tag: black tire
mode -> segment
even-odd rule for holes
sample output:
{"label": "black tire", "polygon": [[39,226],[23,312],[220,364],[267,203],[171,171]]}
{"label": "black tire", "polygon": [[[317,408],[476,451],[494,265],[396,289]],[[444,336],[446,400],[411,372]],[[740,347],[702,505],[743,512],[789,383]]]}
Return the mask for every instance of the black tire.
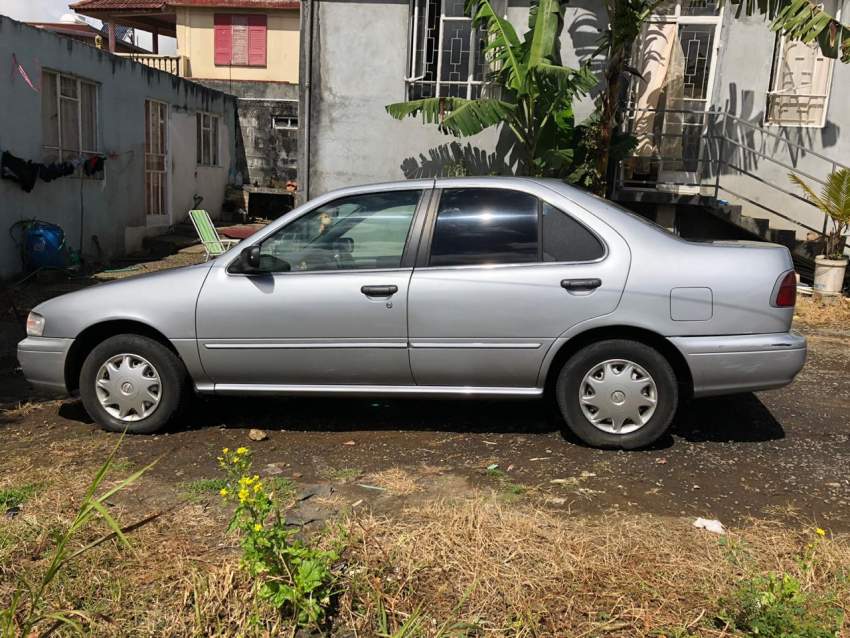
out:
{"label": "black tire", "polygon": [[[568,359],[559,372],[555,387],[556,398],[561,414],[570,430],[585,443],[593,447],[631,450],[648,447],[660,439],[668,430],[678,407],[679,389],[675,373],[667,359],[655,349],[640,342],[623,339],[613,339],[593,343],[581,349]],[[644,369],[652,378],[656,387],[656,401],[655,411],[647,422],[634,431],[627,433],[613,433],[604,431],[592,423],[584,414],[579,399],[580,387],[584,378],[594,367],[613,359],[621,359],[633,362]]]}
{"label": "black tire", "polygon": [[[179,409],[186,389],[187,374],[183,363],[175,353],[156,340],[138,334],[120,334],[109,338],[97,345],[86,357],[81,370],[79,387],[81,399],[86,410],[96,423],[106,430],[114,432],[125,432],[136,434],[149,434],[160,430],[166,426]],[[135,421],[122,420],[110,414],[101,403],[96,390],[97,375],[102,365],[111,358],[123,354],[135,355],[148,361],[155,369],[161,381],[159,403],[150,415]]]}

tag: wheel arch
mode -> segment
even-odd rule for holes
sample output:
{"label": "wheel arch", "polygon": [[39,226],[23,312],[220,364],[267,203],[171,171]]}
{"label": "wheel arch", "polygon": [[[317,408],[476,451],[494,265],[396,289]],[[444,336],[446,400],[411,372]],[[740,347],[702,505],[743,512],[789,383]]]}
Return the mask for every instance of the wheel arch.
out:
{"label": "wheel arch", "polygon": [[90,352],[100,343],[110,337],[121,334],[131,334],[145,336],[159,342],[170,350],[180,359],[180,354],[164,334],[147,324],[133,320],[109,320],[88,326],[74,340],[66,357],[64,374],[67,391],[73,392],[79,389],[79,379],[83,363]]}
{"label": "wheel arch", "polygon": [[648,329],[625,325],[592,328],[573,336],[559,347],[545,372],[544,390],[548,396],[552,396],[559,371],[569,358],[587,345],[609,339],[627,339],[637,341],[655,349],[667,359],[674,371],[680,388],[680,396],[686,399],[693,396],[693,377],[684,355],[665,337]]}

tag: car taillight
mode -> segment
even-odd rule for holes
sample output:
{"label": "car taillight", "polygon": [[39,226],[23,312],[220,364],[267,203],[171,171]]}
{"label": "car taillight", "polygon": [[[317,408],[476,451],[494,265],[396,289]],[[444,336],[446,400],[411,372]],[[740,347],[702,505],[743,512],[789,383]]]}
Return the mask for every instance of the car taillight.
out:
{"label": "car taillight", "polygon": [[779,285],[773,305],[777,307],[794,307],[796,301],[797,285],[796,273],[790,270],[782,279]]}

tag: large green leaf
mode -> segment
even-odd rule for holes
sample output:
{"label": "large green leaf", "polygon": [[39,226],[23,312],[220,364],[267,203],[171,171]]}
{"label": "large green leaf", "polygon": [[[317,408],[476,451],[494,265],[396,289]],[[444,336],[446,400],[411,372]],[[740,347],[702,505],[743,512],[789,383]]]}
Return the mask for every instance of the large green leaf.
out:
{"label": "large green leaf", "polygon": [[474,18],[473,23],[477,26],[485,25],[488,35],[485,46],[485,53],[493,66],[496,70],[496,74],[506,78],[505,85],[513,91],[521,92],[524,85],[527,68],[521,57],[521,43],[511,23],[503,17],[497,14],[490,0],[467,0],[467,10]]}
{"label": "large green leaf", "polygon": [[399,119],[421,115],[424,124],[439,124],[445,130],[457,136],[467,136],[476,134],[487,128],[501,124],[510,118],[516,110],[515,105],[497,99],[483,98],[472,100],[445,97],[447,98],[430,98],[387,105],[386,110],[392,117]]}
{"label": "large green leaf", "polygon": [[560,0],[538,0],[534,8],[533,25],[531,31],[531,42],[528,56],[528,66],[530,70],[543,63],[551,63],[556,57],[556,47],[560,44],[557,37],[560,24]]}

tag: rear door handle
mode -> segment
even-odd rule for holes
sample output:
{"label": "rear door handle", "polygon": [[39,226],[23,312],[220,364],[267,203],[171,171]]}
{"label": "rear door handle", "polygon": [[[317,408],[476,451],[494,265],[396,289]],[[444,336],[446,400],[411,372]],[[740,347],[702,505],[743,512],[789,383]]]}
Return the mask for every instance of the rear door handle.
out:
{"label": "rear door handle", "polygon": [[365,285],[361,287],[361,293],[369,297],[388,297],[398,292],[398,286],[394,285]]}
{"label": "rear door handle", "polygon": [[591,291],[601,286],[601,279],[595,278],[586,278],[584,279],[563,279],[561,282],[561,287],[569,291]]}

